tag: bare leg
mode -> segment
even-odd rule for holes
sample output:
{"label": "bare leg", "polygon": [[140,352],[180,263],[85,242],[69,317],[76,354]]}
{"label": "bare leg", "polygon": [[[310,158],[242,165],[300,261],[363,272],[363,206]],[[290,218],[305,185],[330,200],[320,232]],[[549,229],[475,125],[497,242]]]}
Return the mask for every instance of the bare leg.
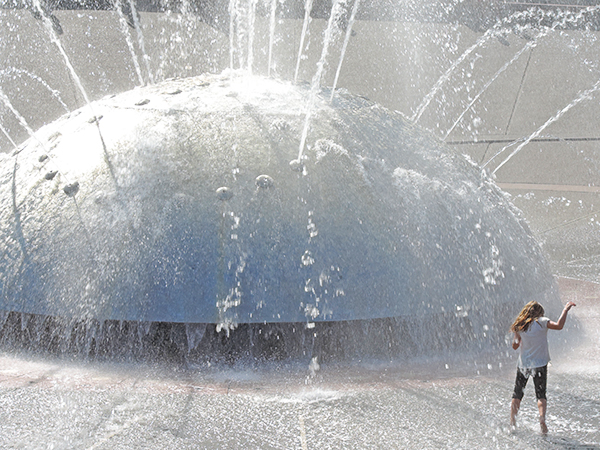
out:
{"label": "bare leg", "polygon": [[541,432],[544,434],[548,434],[548,429],[546,425],[545,419],[547,406],[547,400],[545,399],[538,399],[537,403],[539,412]]}
{"label": "bare leg", "polygon": [[516,426],[516,417],[520,407],[521,400],[513,398],[511,402],[510,424],[512,427]]}

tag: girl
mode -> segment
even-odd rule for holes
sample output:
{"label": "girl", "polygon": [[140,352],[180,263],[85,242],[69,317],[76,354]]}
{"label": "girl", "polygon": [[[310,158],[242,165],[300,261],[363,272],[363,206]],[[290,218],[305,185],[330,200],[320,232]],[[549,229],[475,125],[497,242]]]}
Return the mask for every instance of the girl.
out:
{"label": "girl", "polygon": [[576,304],[570,301],[566,304],[557,322],[552,321],[544,316],[544,309],[538,302],[532,301],[526,304],[509,329],[514,333],[514,339],[512,345],[513,349],[521,348],[518,363],[514,392],[512,396],[510,420],[511,426],[516,426],[516,418],[523,396],[523,392],[530,374],[533,378],[539,413],[540,427],[543,434],[548,432],[545,420],[547,402],[546,397],[547,365],[550,360],[547,338],[547,329],[560,330],[564,327],[568,312]]}

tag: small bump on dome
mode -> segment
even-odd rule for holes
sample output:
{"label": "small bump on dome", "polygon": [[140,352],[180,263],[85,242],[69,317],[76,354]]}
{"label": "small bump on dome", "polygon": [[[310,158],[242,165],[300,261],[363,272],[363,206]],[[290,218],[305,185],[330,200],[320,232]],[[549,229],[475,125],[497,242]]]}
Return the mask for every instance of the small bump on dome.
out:
{"label": "small bump on dome", "polygon": [[269,188],[273,186],[274,182],[273,178],[267,175],[259,175],[256,179],[256,185],[260,188]]}
{"label": "small bump on dome", "polygon": [[271,125],[271,129],[274,131],[285,131],[289,129],[290,127],[289,123],[283,119],[279,118],[279,119],[274,120]]}
{"label": "small bump on dome", "polygon": [[292,170],[298,172],[302,172],[304,168],[304,166],[302,162],[298,159],[293,159],[295,160],[290,161],[289,165]]}
{"label": "small bump on dome", "polygon": [[233,194],[233,192],[227,187],[221,187],[216,190],[217,198],[222,201],[226,201],[232,198]]}
{"label": "small bump on dome", "polygon": [[66,185],[63,189],[64,193],[69,196],[74,196],[79,190],[79,184],[76,180],[76,182]]}
{"label": "small bump on dome", "polygon": [[57,132],[56,132],[49,136],[48,141],[48,142],[52,142],[58,139],[62,134],[63,133]]}
{"label": "small bump on dome", "polygon": [[104,117],[101,115],[99,116],[95,116],[89,119],[88,122],[88,123],[93,124],[93,123],[97,123]]}

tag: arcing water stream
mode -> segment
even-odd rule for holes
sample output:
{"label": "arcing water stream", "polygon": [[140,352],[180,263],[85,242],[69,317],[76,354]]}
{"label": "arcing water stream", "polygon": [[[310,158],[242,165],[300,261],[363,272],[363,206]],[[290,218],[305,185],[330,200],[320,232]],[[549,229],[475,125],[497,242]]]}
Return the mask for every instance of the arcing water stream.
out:
{"label": "arcing water stream", "polygon": [[[537,261],[539,254],[511,228],[515,223],[496,213],[508,203],[474,165],[463,174],[461,158],[441,152],[431,138],[407,124],[397,135],[381,132],[404,115],[432,130],[450,130],[447,141],[469,142],[460,147],[484,165],[498,142],[526,139],[495,171],[501,182],[517,182],[520,169],[532,176],[527,187],[556,174],[553,190],[574,179],[560,178],[596,136],[578,128],[600,116],[587,113],[587,120],[572,120],[597,93],[596,35],[593,10],[579,22],[572,10],[511,12],[486,32],[478,27],[398,13],[394,23],[367,21],[370,4],[337,2],[322,21],[322,1],[296,13],[291,2],[232,2],[229,35],[171,11],[148,13],[130,1],[131,21],[122,5],[108,11],[51,11],[38,1],[36,19],[25,10],[1,10],[4,70],[2,124],[7,151],[19,150],[1,158],[6,166],[3,203],[11,212],[2,223],[5,275],[28,282],[2,284],[3,299],[33,288],[25,304],[49,286],[65,288],[37,313],[3,312],[3,345],[10,353],[0,361],[0,385],[4,401],[0,445],[9,448],[240,448],[384,448],[596,448],[599,440],[596,327],[598,300],[583,287],[574,291],[579,303],[572,326],[552,342],[555,358],[550,380],[549,438],[537,436],[533,400],[523,408],[519,429],[512,434],[506,425],[515,356],[504,349],[504,324],[512,314],[498,306],[509,297],[516,304],[540,291],[538,282],[514,294],[524,272],[521,255]],[[107,305],[108,284],[123,280],[119,309],[134,312],[138,291],[146,298],[194,298],[184,309],[172,308],[169,324],[155,320],[93,320],[85,315]],[[180,318],[194,310],[203,283],[181,290],[181,280],[203,280],[193,259],[216,267],[216,293],[207,302],[221,314],[210,327]],[[544,132],[561,135],[563,125],[578,154],[550,170],[538,170],[530,151]],[[31,265],[21,278],[13,276],[20,253],[31,255],[55,239],[65,250],[43,260],[51,276]],[[234,67],[235,62],[247,72],[313,82],[309,91],[256,77],[189,77]],[[254,294],[281,286],[296,274],[300,276],[280,298],[293,306],[275,309],[266,294],[256,310],[244,309]],[[282,325],[240,323],[245,314],[297,314]],[[582,196],[577,212],[593,218],[580,236],[595,241],[594,201]],[[569,255],[585,256],[594,246],[560,238],[544,242],[546,250],[567,242]],[[534,232],[569,215],[572,208],[533,215]],[[399,268],[411,272],[414,285],[384,288]],[[361,321],[358,328],[318,321],[342,312]],[[401,293],[407,309],[384,318],[373,313],[398,307],[390,293]],[[523,45],[523,22],[533,18],[529,26],[545,37]],[[281,255],[292,254],[261,270],[256,255]],[[349,357],[343,363],[321,358],[324,347]],[[120,366],[98,362],[112,352],[130,361]],[[62,113],[65,104],[74,111],[69,118],[33,132]],[[59,360],[29,353],[47,343]],[[560,274],[569,258],[553,253],[553,269]],[[87,355],[95,362],[66,363],[72,353]],[[372,96],[397,114],[346,92]],[[142,364],[136,363],[145,345],[156,353]],[[398,153],[395,148],[429,148],[430,153]],[[60,304],[61,315],[83,314],[66,320],[47,312]],[[46,87],[30,89],[25,80],[43,79]],[[478,312],[468,298],[490,299]],[[536,84],[553,88],[531,100]],[[551,84],[560,76],[576,81],[573,86]],[[193,358],[191,354],[203,339],[211,344]],[[514,198],[523,205],[536,196],[527,192]],[[286,361],[286,344],[302,356]],[[528,49],[532,57],[524,68],[518,57]],[[211,258],[196,258],[203,248],[215,249]],[[344,46],[328,45],[343,30]],[[574,54],[568,77],[559,69]],[[212,248],[202,242],[204,236],[219,237]],[[405,259],[385,259],[405,247]],[[187,78],[160,83],[167,73]],[[456,274],[472,274],[473,284],[457,279]],[[201,221],[207,227],[197,236],[192,225]],[[323,245],[334,234],[344,245]],[[358,347],[359,338],[371,336],[370,346]],[[139,58],[143,60],[150,86],[145,85]],[[135,129],[135,139],[115,137]],[[91,251],[94,271],[84,271]],[[249,152],[257,144],[266,159]],[[341,85],[319,95],[322,85]],[[161,241],[171,245],[139,251]],[[280,95],[260,90],[269,83]],[[466,2],[444,3],[448,11]],[[194,144],[210,142],[200,154]],[[33,134],[28,149],[19,142]],[[124,190],[113,204],[115,186]],[[15,350],[20,341],[36,345]],[[360,301],[348,299],[361,289]],[[269,351],[255,359],[258,347]],[[460,203],[473,194],[473,205]],[[73,230],[85,238],[69,239]],[[578,342],[576,330],[588,333]],[[81,132],[86,139],[68,141]]]}

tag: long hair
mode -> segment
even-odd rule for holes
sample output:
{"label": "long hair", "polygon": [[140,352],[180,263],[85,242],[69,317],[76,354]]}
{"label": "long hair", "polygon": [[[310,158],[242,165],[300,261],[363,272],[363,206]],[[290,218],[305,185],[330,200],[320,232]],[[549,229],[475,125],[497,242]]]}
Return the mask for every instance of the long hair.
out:
{"label": "long hair", "polygon": [[511,326],[510,329],[511,332],[518,332],[527,331],[533,321],[540,317],[544,316],[544,309],[537,301],[531,301],[525,305]]}

